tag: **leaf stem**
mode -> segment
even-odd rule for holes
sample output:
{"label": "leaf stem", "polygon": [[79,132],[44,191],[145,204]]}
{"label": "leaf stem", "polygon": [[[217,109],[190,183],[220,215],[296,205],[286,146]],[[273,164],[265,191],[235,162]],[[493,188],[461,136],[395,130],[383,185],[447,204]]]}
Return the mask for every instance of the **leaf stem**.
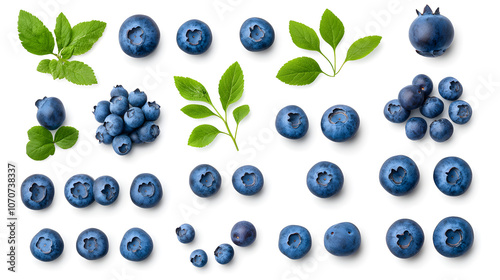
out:
{"label": "leaf stem", "polygon": [[333,76],[331,75],[329,75],[324,72],[323,73],[328,76],[332,77],[336,76],[335,75],[335,69],[332,63],[328,58],[328,57],[324,55],[320,50],[319,52],[329,63],[334,73]]}
{"label": "leaf stem", "polygon": [[215,111],[218,117],[223,121],[228,132],[229,133],[224,132],[220,132],[227,135],[232,139],[237,151],[239,151],[239,148],[236,142],[236,137],[232,134],[226,119],[227,119],[227,111],[225,111],[225,118],[223,117],[222,116],[216,108],[210,101],[209,103]]}
{"label": "leaf stem", "polygon": [[336,75],[340,72],[342,68],[347,61],[344,61],[339,69],[335,74]]}

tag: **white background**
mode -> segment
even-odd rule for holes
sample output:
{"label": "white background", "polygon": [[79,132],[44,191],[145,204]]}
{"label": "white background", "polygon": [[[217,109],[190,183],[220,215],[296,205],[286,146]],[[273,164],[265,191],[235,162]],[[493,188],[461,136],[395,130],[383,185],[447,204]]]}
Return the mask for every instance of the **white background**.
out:
{"label": "white background", "polygon": [[[252,1],[234,0],[150,1],[97,1],[38,0],[34,1],[13,1],[3,8],[2,78],[3,162],[11,161],[17,164],[19,186],[24,178],[34,173],[46,174],[54,181],[56,192],[52,207],[42,211],[31,211],[18,201],[18,273],[7,278],[104,279],[126,280],[160,277],[169,279],[203,277],[223,279],[299,279],[338,278],[363,279],[377,275],[389,279],[469,279],[497,275],[500,224],[497,218],[500,189],[498,185],[498,92],[500,84],[497,26],[499,4],[495,1],[406,1],[401,0],[339,1]],[[64,12],[71,24],[96,19],[108,24],[103,36],[89,53],[72,59],[84,61],[95,70],[99,84],[89,87],[73,85],[64,80],[53,81],[50,75],[35,72],[41,58],[24,51],[17,38],[17,15],[21,8],[36,15],[53,31],[58,12]],[[433,79],[435,87],[446,76],[458,77],[464,88],[463,98],[474,107],[473,119],[465,126],[456,125],[453,137],[445,143],[436,143],[428,136],[414,143],[405,137],[403,124],[392,124],[385,120],[381,108],[419,73],[425,73]],[[325,8],[331,9],[345,24],[346,34],[337,54],[341,62],[349,45],[358,37],[377,34],[383,36],[380,46],[364,60],[347,63],[337,78],[320,76],[313,85],[302,87],[287,86],[275,78],[277,71],[286,61],[299,56],[310,56],[318,60],[325,71],[331,72],[321,55],[294,47],[288,32],[288,21],[292,19],[306,24],[318,31],[320,18]],[[252,112],[241,124],[238,140],[242,151],[236,152],[229,138],[221,134],[208,148],[200,149],[187,146],[188,135],[195,126],[206,122],[223,128],[217,119],[192,120],[179,110],[189,103],[180,97],[173,83],[173,75],[189,76],[203,83],[218,103],[217,87],[220,76],[235,61],[239,61],[245,76],[245,93],[236,105],[249,104]],[[138,87],[161,105],[160,136],[154,144],[136,147],[125,157],[117,156],[110,146],[99,145],[93,137],[98,124],[93,118],[92,108],[98,101],[109,99],[109,92],[116,83],[131,91]],[[43,162],[35,162],[26,156],[27,129],[37,124],[35,101],[45,96],[57,96],[66,105],[66,124],[81,130],[77,146],[69,150],[56,149],[56,154]],[[416,16],[415,9],[422,10],[426,3],[439,10],[455,24],[455,39],[451,48],[443,57],[430,59],[416,55],[408,39],[408,28]],[[85,209],[74,208],[64,199],[63,188],[68,177],[83,172],[92,176],[111,175],[121,184],[121,195],[114,205],[105,208],[96,203]],[[161,41],[156,51],[147,58],[135,59],[123,54],[118,43],[118,28],[128,16],[139,13],[147,14],[155,20],[161,31]],[[447,259],[438,254],[432,243],[433,229],[441,219],[452,215],[461,216],[470,222],[475,232],[475,243],[469,253],[457,259]],[[403,153],[413,158],[420,168],[421,180],[414,192],[406,197],[394,197],[385,192],[378,182],[378,170],[387,157]],[[473,169],[474,179],[469,191],[460,197],[448,197],[437,190],[432,179],[433,168],[441,158],[454,155],[465,159]],[[386,229],[399,218],[412,218],[422,226],[426,239],[420,254],[411,259],[401,260],[391,254],[385,244]],[[346,143],[333,143],[324,137],[320,128],[320,118],[325,110],[334,104],[347,104],[356,109],[362,121],[357,137]],[[340,195],[325,200],[313,196],[306,187],[306,173],[312,165],[324,159],[341,167],[346,179]],[[342,258],[329,255],[323,247],[323,234],[329,226],[342,221],[351,221],[361,230],[362,244],[358,254]],[[206,21],[213,33],[213,43],[206,55],[188,56],[175,43],[177,28],[192,17]],[[241,22],[252,16],[266,18],[276,31],[276,41],[269,51],[258,53],[247,52],[238,41]],[[230,242],[230,228],[239,220],[249,220],[257,227],[258,239],[251,247],[237,249],[232,264],[221,266],[213,260],[213,250],[221,243]],[[307,256],[298,261],[289,260],[278,251],[278,232],[289,223],[305,226],[312,233],[313,247]],[[129,187],[134,177],[143,171],[158,175],[164,189],[163,201],[153,209],[139,209],[130,200]],[[278,109],[291,104],[300,105],[308,115],[310,126],[307,136],[299,141],[287,140],[275,132],[274,121]],[[119,244],[124,232],[132,227],[142,227],[154,239],[154,251],[147,261],[135,263],[126,260],[119,254]],[[57,230],[65,241],[65,250],[61,257],[52,263],[43,263],[30,256],[29,243],[34,234],[46,227]],[[188,187],[188,176],[193,167],[202,163],[212,164],[223,176],[222,188],[216,196],[206,199],[197,198]],[[86,261],[74,250],[77,234],[89,227],[99,228],[107,234],[110,244],[108,256],[98,261]],[[231,175],[236,168],[247,163],[257,166],[266,178],[262,193],[252,197],[241,196],[231,186]],[[177,241],[174,229],[186,221],[196,228],[196,240],[185,246]],[[206,267],[198,270],[189,261],[189,253],[198,248],[204,249],[210,257]],[[1,255],[6,251],[6,226],[0,226]],[[6,191],[3,187],[0,212],[6,214]],[[332,57],[330,46],[322,41],[322,51]],[[5,263],[0,271],[7,277]]]}

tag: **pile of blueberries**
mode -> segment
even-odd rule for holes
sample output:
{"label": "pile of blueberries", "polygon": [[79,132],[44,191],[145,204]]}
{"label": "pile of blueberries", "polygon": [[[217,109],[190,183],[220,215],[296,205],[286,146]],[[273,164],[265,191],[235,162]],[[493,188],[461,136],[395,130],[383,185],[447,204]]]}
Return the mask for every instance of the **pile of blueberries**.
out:
{"label": "pile of blueberries", "polygon": [[127,155],[132,149],[133,144],[149,143],[155,141],[160,133],[159,126],[154,122],[160,117],[160,106],[155,102],[148,102],[146,94],[138,89],[128,93],[120,84],[112,88],[110,101],[100,101],[94,108],[93,114],[98,122],[102,124],[97,129],[95,138],[101,143],[111,144],[115,152],[119,155]]}
{"label": "pile of blueberries", "polygon": [[[419,74],[413,79],[412,84],[405,87],[399,92],[398,99],[391,100],[384,106],[384,115],[389,122],[398,123],[406,122],[405,130],[408,138],[412,140],[418,140],[423,138],[427,131],[427,122],[421,117],[413,117],[409,119],[412,110],[419,109],[422,115],[430,119],[434,119],[441,115],[444,109],[444,104],[442,100],[434,96],[430,96],[433,90],[433,82],[429,77],[423,74]],[[472,108],[468,103],[459,99],[463,92],[463,88],[460,82],[456,79],[452,77],[448,77],[441,80],[438,87],[438,91],[442,98],[453,102],[449,105],[448,114],[451,120],[455,123],[461,125],[466,123],[471,119],[472,113]],[[430,125],[429,132],[432,139],[438,142],[443,142],[448,140],[452,135],[454,131],[452,123],[447,118],[441,118],[433,121]]]}

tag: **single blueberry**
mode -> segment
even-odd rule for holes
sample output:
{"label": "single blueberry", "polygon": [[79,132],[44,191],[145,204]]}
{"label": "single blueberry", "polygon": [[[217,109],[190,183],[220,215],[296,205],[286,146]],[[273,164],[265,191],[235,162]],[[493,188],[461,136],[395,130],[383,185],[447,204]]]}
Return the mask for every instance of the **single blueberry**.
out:
{"label": "single blueberry", "polygon": [[312,239],[310,234],[308,230],[304,227],[297,225],[289,225],[282,229],[279,235],[278,245],[280,252],[286,256],[291,259],[299,259],[303,257],[310,251],[312,244]]}
{"label": "single blueberry", "polygon": [[129,134],[130,140],[131,138],[132,143],[137,144],[139,144],[144,143],[140,140],[139,135],[137,130],[132,132]]}
{"label": "single blueberry", "polygon": [[119,30],[119,42],[122,50],[129,56],[137,58],[144,57],[152,53],[158,46],[160,39],[160,31],[154,20],[148,16],[144,15],[133,15],[125,20],[122,24]]}
{"label": "single blueberry", "polygon": [[421,92],[419,87],[415,85],[410,85],[405,87],[399,92],[398,99],[400,103],[403,108],[410,111],[418,108],[422,105],[424,101],[425,95]]}
{"label": "single blueberry", "polygon": [[423,118],[417,117],[413,117],[408,120],[405,126],[405,128],[406,136],[411,140],[418,140],[422,139],[425,135],[427,131],[427,123]]}
{"label": "single blueberry", "polygon": [[55,231],[49,228],[45,228],[40,231],[35,235],[31,241],[30,246],[30,250],[33,256],[37,259],[41,261],[48,262],[52,261],[58,258],[62,253],[64,249],[64,243],[62,237]]}
{"label": "single blueberry", "polygon": [[128,98],[123,96],[115,96],[117,97],[112,97],[110,101],[110,112],[119,116],[123,116],[128,109],[129,109],[129,105]]}
{"label": "single blueberry", "polygon": [[398,99],[395,99],[390,101],[385,105],[384,110],[384,115],[388,121],[395,123],[401,123],[406,121],[409,117],[411,113],[411,111],[404,109],[400,104]]}
{"label": "single blueberry", "polygon": [[432,122],[429,129],[430,135],[433,140],[437,142],[443,142],[448,140],[452,135],[454,131],[454,129],[452,124],[449,120],[442,118],[444,119],[439,119]]}
{"label": "single blueberry", "polygon": [[193,241],[195,237],[195,231],[193,227],[189,224],[183,224],[177,228],[176,228],[175,232],[176,231],[177,238],[180,242],[185,244]]}
{"label": "single blueberry", "polygon": [[275,33],[273,28],[270,23],[265,20],[257,17],[253,17],[246,20],[242,25],[240,29],[240,40],[243,46],[249,51],[253,51],[253,52],[266,50],[273,44],[275,37]]}
{"label": "single blueberry", "polygon": [[382,166],[379,173],[379,181],[383,188],[392,195],[399,196],[405,195],[409,193],[415,188],[419,181],[420,176],[418,167],[414,161],[408,157],[403,155],[397,155],[386,160]]}
{"label": "single blueberry", "polygon": [[250,165],[246,165],[239,168],[235,171],[232,177],[232,182],[233,186],[238,193],[249,196],[253,195],[259,192],[262,188],[264,184],[264,178],[262,174],[259,169],[255,167]]}
{"label": "single blueberry", "polygon": [[337,142],[342,142],[346,141],[350,139],[355,135],[358,130],[360,124],[360,120],[358,115],[356,111],[352,108],[348,106],[344,105],[337,105],[329,108],[323,115],[321,121],[321,128],[323,133],[326,137],[332,141]]}
{"label": "single blueberry", "polygon": [[290,105],[283,108],[278,112],[275,123],[276,128],[279,134],[289,139],[298,139],[303,137],[307,133],[309,125],[307,116],[303,110],[299,107],[294,105]]}
{"label": "single blueberry", "polygon": [[109,176],[102,176],[95,179],[93,187],[93,191],[96,202],[104,206],[109,205],[116,201],[118,197],[119,193],[119,185],[117,181],[113,177]]}
{"label": "single blueberry", "polygon": [[133,145],[131,140],[129,136],[128,136],[124,134],[114,137],[114,138],[112,142],[112,146],[114,151],[119,155],[124,155],[128,154],[131,150]]}
{"label": "single blueberry", "polygon": [[257,234],[255,226],[251,223],[247,221],[240,221],[234,225],[231,231],[231,239],[234,244],[241,247],[246,247],[252,244],[255,240],[257,236]]}
{"label": "single blueberry", "polygon": [[144,173],[136,176],[133,181],[131,185],[130,192],[130,196],[133,203],[139,207],[144,208],[151,208],[157,205],[160,201],[163,195],[162,185],[156,176],[148,173]]}
{"label": "single blueberry", "polygon": [[450,118],[454,123],[459,124],[463,124],[467,123],[470,119],[472,115],[472,108],[467,102],[460,100],[458,100],[451,103],[448,111]]}
{"label": "single blueberry", "polygon": [[[104,122],[103,125],[109,135],[113,137],[118,135],[122,133],[124,128],[124,124],[123,119],[119,116],[115,114],[111,114],[106,117]],[[97,134],[96,137],[97,139]],[[104,137],[103,138],[105,141]]]}
{"label": "single blueberry", "polygon": [[229,244],[225,243],[220,245],[216,248],[214,252],[215,260],[220,264],[226,264],[230,262],[233,259],[234,255],[234,250],[232,246]]}
{"label": "single blueberry", "polygon": [[432,92],[433,88],[433,83],[429,76],[422,74],[418,74],[420,75],[415,76],[412,82],[412,85],[414,85],[418,87],[420,92],[425,96],[429,96]]}
{"label": "single blueberry", "polygon": [[154,101],[152,102],[146,102],[142,108],[145,118],[148,121],[155,121],[159,118],[160,114],[160,105],[159,105]]}
{"label": "single blueberry", "polygon": [[[111,144],[112,142],[114,137],[110,135],[107,131],[105,126],[104,125],[100,125],[97,130],[95,138],[100,142],[98,143]],[[109,127],[109,124],[108,125]]]}
{"label": "single blueberry", "polygon": [[106,117],[111,114],[110,111],[110,102],[108,101],[100,101],[95,107],[94,105],[94,109],[93,113],[96,120],[97,121],[101,123],[103,123]]}
{"label": "single blueberry", "polygon": [[141,92],[138,88],[128,94],[128,100],[130,105],[134,107],[137,107],[142,108],[147,101],[147,96],[142,90]]}
{"label": "single blueberry", "polygon": [[35,106],[38,108],[36,117],[40,125],[50,130],[54,130],[60,127],[63,123],[66,117],[65,109],[63,103],[58,98],[54,97],[45,97],[36,101]]}
{"label": "single blueberry", "polygon": [[84,258],[88,260],[94,260],[99,259],[103,257],[107,254],[109,246],[108,239],[105,233],[98,229],[94,228],[89,228],[80,233],[77,239],[76,244],[76,248],[78,253]]}
{"label": "single blueberry", "polygon": [[206,265],[208,261],[208,257],[205,251],[200,249],[196,249],[198,250],[194,250],[190,255],[190,262],[196,267],[202,267]]}
{"label": "single blueberry", "polygon": [[21,186],[21,199],[25,206],[30,209],[35,210],[39,210],[44,209],[50,206],[53,200],[55,190],[53,183],[47,176],[40,174],[33,174],[24,180]]}
{"label": "single blueberry", "polygon": [[138,128],[144,124],[145,120],[144,114],[141,108],[136,107],[132,107],[125,113],[123,119],[126,126],[131,128],[132,129]]}
{"label": "single blueberry", "polygon": [[389,228],[386,235],[386,243],[391,253],[396,257],[405,259],[412,257],[418,253],[422,247],[425,238],[424,233],[421,227],[414,221],[410,219],[400,219],[393,223]]}
{"label": "single blueberry", "polygon": [[124,235],[120,244],[120,252],[122,256],[126,259],[130,261],[141,261],[149,257],[153,249],[153,241],[151,237],[143,230],[139,228],[130,228]]}
{"label": "single blueberry", "polygon": [[202,21],[194,19],[186,22],[179,27],[177,34],[177,44],[180,49],[185,52],[192,55],[197,55],[206,52],[209,48],[212,42],[212,33],[208,25]]}
{"label": "single blueberry", "polygon": [[88,175],[84,174],[77,174],[68,179],[65,185],[64,193],[67,200],[72,206],[79,208],[83,208],[88,206],[94,202],[94,196],[93,189],[94,179]]}
{"label": "single blueberry", "polygon": [[160,134],[160,130],[158,125],[151,121],[146,121],[137,131],[140,142],[149,143],[155,141],[159,134]]}
{"label": "single blueberry", "polygon": [[110,94],[111,98],[119,96],[124,96],[122,97],[128,98],[128,93],[126,89],[124,89],[122,85],[117,85],[111,90]]}
{"label": "single blueberry", "polygon": [[327,251],[336,256],[347,256],[352,254],[358,250],[361,244],[361,236],[359,231],[357,227],[353,224],[349,222],[343,222],[332,226],[325,232],[324,239],[324,245]]}
{"label": "single blueberry", "polygon": [[202,164],[195,167],[191,172],[189,178],[189,184],[191,189],[197,196],[202,197],[207,197],[211,196],[215,194],[219,191],[221,185],[222,179],[218,171],[213,167],[207,164]]}
{"label": "single blueberry", "polygon": [[460,82],[456,79],[452,77],[446,77],[440,81],[438,88],[440,94],[444,99],[452,101],[456,100],[460,98],[463,92],[463,88]]}
{"label": "single blueberry", "polygon": [[442,100],[436,97],[427,97],[424,101],[424,102],[420,108],[420,113],[424,116],[428,118],[435,118],[437,117],[443,112],[444,108],[444,104]]}
{"label": "single blueberry", "polygon": [[433,236],[433,241],[435,249],[442,255],[449,258],[458,257],[464,254],[472,247],[474,240],[474,233],[472,227],[465,219],[458,217],[447,217],[439,222],[434,231]]}
{"label": "single blueberry", "polygon": [[321,198],[327,198],[332,196],[336,194],[341,190],[343,186],[344,178],[343,174],[341,170],[338,166],[333,163],[325,161],[323,161],[315,164],[309,171],[307,175],[307,185],[310,191],[315,195]]}
{"label": "single blueberry", "polygon": [[434,170],[433,176],[435,184],[441,192],[447,195],[452,196],[458,196],[462,194],[467,191],[471,183],[472,179],[472,171],[470,167],[467,162],[460,158],[456,157],[447,157],[439,161]]}

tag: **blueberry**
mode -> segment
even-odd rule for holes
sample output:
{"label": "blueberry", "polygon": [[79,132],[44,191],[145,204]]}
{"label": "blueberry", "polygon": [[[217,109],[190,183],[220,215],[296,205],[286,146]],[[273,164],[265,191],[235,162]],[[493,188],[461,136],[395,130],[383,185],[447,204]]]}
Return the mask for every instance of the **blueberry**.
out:
{"label": "blueberry", "polygon": [[176,232],[177,238],[180,242],[185,244],[193,241],[195,237],[195,231],[193,227],[189,224],[182,224],[182,225],[177,228],[176,227]]}
{"label": "blueberry", "polygon": [[192,190],[197,196],[202,197],[207,197],[211,196],[215,194],[219,191],[221,184],[222,179],[218,171],[213,167],[207,164],[202,164],[195,167],[191,172],[189,178],[189,184]]}
{"label": "blueberry", "polygon": [[329,108],[323,115],[321,122],[321,128],[325,136],[332,141],[337,142],[343,142],[352,138],[356,133],[359,127],[360,121],[359,117],[356,111],[350,107],[345,105],[337,105]]}
{"label": "blueberry", "polygon": [[332,226],[325,232],[324,239],[324,245],[327,251],[336,256],[347,256],[352,254],[358,250],[360,246],[361,242],[361,236],[359,231],[357,227],[353,224],[349,222],[343,222]]}
{"label": "blueberry", "polygon": [[67,200],[72,206],[79,208],[83,208],[88,206],[94,202],[94,196],[93,189],[94,179],[86,174],[77,174],[68,179],[65,185],[64,193]]}
{"label": "blueberry", "polygon": [[126,259],[130,261],[141,261],[149,257],[153,249],[153,241],[151,237],[143,230],[139,228],[130,228],[124,235],[120,244],[120,252],[122,256]]}
{"label": "blueberry", "polygon": [[420,177],[419,170],[415,162],[407,156],[401,155],[397,155],[386,160],[382,166],[379,173],[379,179],[380,183],[386,191],[393,195],[398,196],[406,195],[414,189],[418,183]]}
{"label": "blueberry", "polygon": [[309,171],[307,175],[307,185],[310,191],[315,195],[321,198],[325,198],[330,197],[338,193],[342,189],[344,180],[343,174],[340,168],[336,165],[330,162],[324,161],[315,164]]}
{"label": "blueberry", "polygon": [[76,244],[76,248],[78,253],[84,258],[88,260],[94,260],[99,259],[103,257],[107,254],[109,246],[107,237],[105,233],[98,229],[94,228],[89,228],[80,233],[77,239]]}
{"label": "blueberry", "polygon": [[462,194],[467,191],[471,183],[472,179],[472,171],[470,167],[467,162],[460,158],[456,157],[447,157],[439,161],[434,170],[433,176],[435,184],[441,192],[447,195],[452,196],[458,196]]}
{"label": "blueberry", "polygon": [[461,100],[458,100],[451,103],[448,111],[450,118],[454,123],[459,124],[463,124],[467,123],[470,119],[472,115],[472,109],[470,105],[466,102]]}
{"label": "blueberry", "polygon": [[396,257],[405,259],[412,257],[418,253],[422,247],[425,238],[424,233],[421,227],[414,221],[410,219],[400,219],[393,223],[389,228],[386,235],[386,243],[391,253]]}
{"label": "blueberry", "polygon": [[234,250],[232,246],[229,244],[225,243],[220,245],[216,248],[214,252],[215,260],[220,264],[226,264],[230,262],[233,259],[234,255]]}
{"label": "blueberry", "polygon": [[444,99],[452,101],[456,100],[460,98],[463,92],[463,88],[460,82],[456,79],[452,77],[446,77],[440,81],[438,88],[439,93]]}
{"label": "blueberry", "polygon": [[427,123],[423,118],[417,117],[413,117],[408,120],[405,126],[405,128],[406,136],[411,140],[418,140],[422,139],[425,135],[427,131]]}
{"label": "blueberry", "polygon": [[424,116],[428,118],[435,118],[441,114],[443,112],[444,108],[444,104],[442,100],[436,97],[427,97],[424,101],[424,102],[420,108],[420,113]]}
{"label": "blueberry", "polygon": [[419,87],[414,85],[410,85],[405,87],[399,92],[398,99],[402,107],[407,110],[412,111],[410,110],[416,109],[422,105],[424,101],[425,95],[421,92]]}
{"label": "blueberry", "polygon": [[449,258],[458,257],[464,254],[472,247],[474,239],[474,233],[471,225],[465,220],[459,217],[447,217],[439,222],[434,231],[433,236],[433,241],[435,249],[442,255]]}
{"label": "blueberry", "polygon": [[145,118],[148,121],[155,121],[159,118],[160,114],[160,105],[153,101],[153,102],[146,102],[142,108]]}
{"label": "blueberry", "polygon": [[97,122],[103,123],[105,119],[110,113],[110,102],[108,101],[100,101],[94,108],[94,109],[93,113]]}
{"label": "blueberry", "polygon": [[428,96],[432,93],[433,87],[433,83],[429,76],[422,74],[418,74],[420,75],[415,76],[412,82],[412,85],[414,85],[418,87],[420,92],[422,93],[425,97]]}
{"label": "blueberry", "polygon": [[147,56],[153,52],[158,46],[160,39],[160,31],[154,20],[147,15],[134,15],[126,19],[122,24],[119,30],[119,42],[123,52],[132,57],[138,58]]}
{"label": "blueberry", "polygon": [[244,47],[249,51],[253,51],[253,52],[266,50],[273,44],[275,37],[275,33],[273,28],[270,23],[265,20],[257,17],[253,17],[246,20],[242,25],[240,29],[240,40]]}
{"label": "blueberry", "polygon": [[137,128],[134,128],[128,125],[124,122],[124,126],[123,129],[122,134],[129,134],[135,131],[136,131]]}
{"label": "blueberry", "polygon": [[54,130],[60,127],[63,123],[65,119],[66,115],[64,106],[62,102],[58,98],[54,97],[45,97],[36,101],[35,106],[38,108],[36,117],[40,125],[50,130]]}
{"label": "blueberry", "polygon": [[437,142],[443,142],[448,140],[452,135],[454,130],[453,127],[452,123],[446,119],[442,118],[444,119],[439,119],[432,122],[429,129],[430,135],[433,140]]}
{"label": "blueberry", "polygon": [[119,155],[125,155],[129,153],[131,151],[132,147],[132,142],[129,136],[123,134],[113,138],[112,144],[113,150]]}
{"label": "blueberry", "polygon": [[234,225],[231,231],[231,239],[234,244],[241,247],[246,247],[254,243],[255,239],[256,239],[257,235],[256,229],[253,224],[247,221],[240,221]]}
{"label": "blueberry", "polygon": [[143,125],[145,121],[144,113],[143,112],[140,108],[136,107],[132,107],[125,113],[123,118],[125,125],[133,129],[137,128]]}
{"label": "blueberry", "polygon": [[139,90],[140,89],[136,89],[130,93],[128,97],[129,104],[134,107],[138,107],[141,108],[147,101],[147,96],[144,92]]}
{"label": "blueberry", "polygon": [[127,97],[119,96],[115,96],[117,97],[112,97],[110,101],[110,112],[119,116],[123,116],[125,113],[129,108],[129,103]]}
{"label": "blueberry", "polygon": [[310,251],[312,244],[312,239],[310,234],[308,230],[304,227],[296,225],[289,225],[282,229],[279,235],[278,245],[280,252],[286,256],[291,259],[299,259],[303,257]]}
{"label": "blueberry", "polygon": [[50,206],[53,200],[55,190],[53,183],[47,176],[40,174],[33,174],[24,180],[21,186],[21,199],[25,206],[30,209],[35,210],[39,210],[44,209]]}
{"label": "blueberry", "polygon": [[93,189],[94,197],[96,202],[104,206],[109,205],[116,201],[118,197],[119,193],[119,185],[117,181],[113,177],[109,176],[102,176],[97,178],[94,182]]}
{"label": "blueberry", "polygon": [[205,251],[200,249],[196,249],[198,250],[194,250],[190,255],[190,262],[196,267],[203,267],[207,264],[208,258],[208,257]]}
{"label": "blueberry", "polygon": [[97,130],[95,138],[100,142],[98,143],[111,144],[113,140],[113,136],[109,135],[104,125],[100,125]]}
{"label": "blueberry", "polygon": [[52,261],[58,258],[62,253],[64,249],[64,243],[62,237],[55,231],[51,229],[45,228],[40,231],[35,235],[31,241],[30,245],[30,249],[33,256],[37,259],[41,261],[48,262]]}
{"label": "blueberry", "polygon": [[136,144],[140,144],[143,143],[140,139],[137,131],[134,131],[130,133],[129,136],[132,142],[132,143]]}
{"label": "blueberry", "polygon": [[133,203],[139,207],[144,208],[151,208],[157,205],[160,201],[163,195],[162,186],[158,178],[151,174],[147,173],[143,173],[136,176],[133,181],[131,185],[130,192],[130,196]]}
{"label": "blueberry", "polygon": [[185,52],[192,55],[197,55],[206,52],[209,48],[212,42],[212,32],[207,24],[199,20],[194,19],[186,22],[179,27],[177,34],[177,44],[180,49]]}
{"label": "blueberry", "polygon": [[[118,135],[122,133],[124,128],[124,124],[123,119],[119,116],[115,114],[110,114],[112,115],[107,116],[103,124],[104,127],[109,135],[113,137]],[[103,142],[105,143],[107,142],[105,138],[103,136]],[[97,134],[96,137],[97,139]]]}
{"label": "blueberry", "polygon": [[111,98],[119,96],[124,96],[122,97],[128,98],[128,94],[129,95],[126,89],[124,89],[122,85],[117,85],[111,90],[110,94]]}
{"label": "blueberry", "polygon": [[298,139],[303,137],[307,133],[309,125],[307,116],[303,110],[299,107],[294,105],[290,105],[283,108],[278,112],[275,123],[276,128],[279,134],[286,138],[291,139]]}
{"label": "blueberry", "polygon": [[160,130],[158,125],[151,121],[148,121],[144,123],[142,127],[138,128],[137,132],[140,141],[146,143],[154,142],[160,133]]}
{"label": "blueberry", "polygon": [[259,192],[262,188],[264,184],[264,179],[262,174],[259,169],[255,167],[250,165],[246,165],[239,168],[235,171],[232,177],[232,182],[233,186],[238,193],[249,196],[253,195]]}
{"label": "blueberry", "polygon": [[384,115],[388,121],[395,123],[400,123],[404,122],[409,118],[411,111],[404,109],[400,104],[398,99],[395,99],[390,101],[385,105],[384,110]]}
{"label": "blueberry", "polygon": [[422,14],[417,9],[417,18],[412,23],[409,30],[409,38],[411,43],[416,50],[417,53],[426,57],[436,57],[442,55],[449,47],[453,41],[454,35],[454,29],[450,20],[444,16],[440,15],[439,8],[433,13],[430,7],[426,5]]}

